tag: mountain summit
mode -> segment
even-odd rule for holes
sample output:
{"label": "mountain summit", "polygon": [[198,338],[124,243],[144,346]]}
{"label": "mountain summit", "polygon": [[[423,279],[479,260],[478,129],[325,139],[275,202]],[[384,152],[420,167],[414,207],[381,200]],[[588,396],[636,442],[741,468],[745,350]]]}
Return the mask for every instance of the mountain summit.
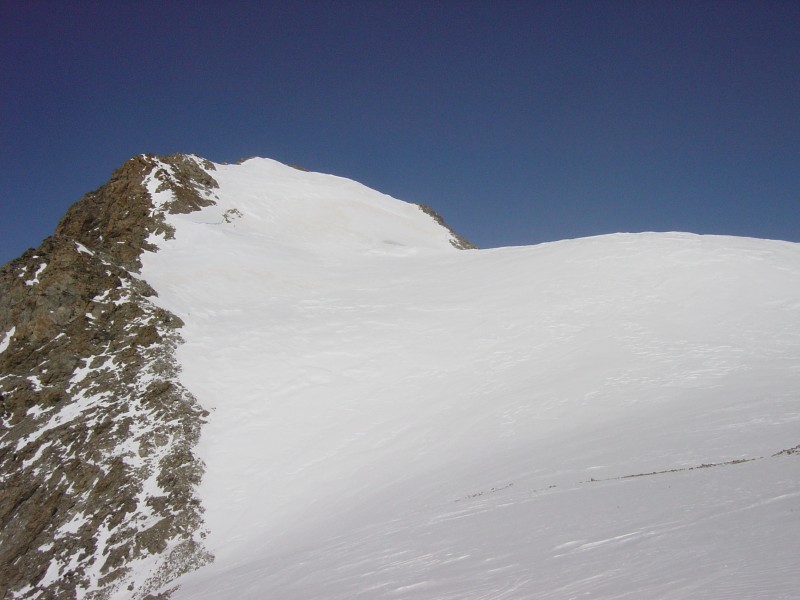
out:
{"label": "mountain summit", "polygon": [[[201,501],[195,493],[204,467],[193,451],[208,413],[178,378],[182,367],[174,358],[184,321],[155,302],[157,291],[141,276],[142,261],[176,236],[175,215],[195,214],[194,222],[244,239],[268,236],[276,248],[313,243],[321,251],[388,247],[393,251],[423,247],[468,248],[472,245],[451,231],[431,209],[394,200],[345,179],[305,172],[272,161],[254,158],[239,165],[215,165],[196,156],[136,156],[117,170],[107,184],[88,194],[69,209],[51,238],[3,267],[0,277],[0,459],[3,481],[0,497],[0,594],[16,597],[144,597],[181,573],[212,560],[205,548]],[[234,242],[224,270],[236,271]],[[227,184],[221,188],[214,178],[218,169]],[[166,274],[171,282],[181,281],[180,271]]]}
{"label": "mountain summit", "polygon": [[800,586],[794,547],[799,536],[800,245],[784,242],[678,233],[619,234],[524,247],[475,250],[430,209],[393,199],[349,180],[256,158],[227,166],[189,155],[142,156],[127,161],[107,184],[74,204],[51,237],[0,271],[0,474],[0,592],[11,598],[277,598],[286,599],[650,597],[790,597]]}

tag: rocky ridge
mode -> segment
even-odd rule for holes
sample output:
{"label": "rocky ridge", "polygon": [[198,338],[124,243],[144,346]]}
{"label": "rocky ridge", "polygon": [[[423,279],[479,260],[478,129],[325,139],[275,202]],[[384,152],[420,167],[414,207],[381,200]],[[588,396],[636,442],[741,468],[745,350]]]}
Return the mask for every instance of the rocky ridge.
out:
{"label": "rocky ridge", "polygon": [[441,215],[437,213],[434,209],[427,205],[418,203],[417,205],[421,210],[432,218],[438,224],[450,232],[451,236],[450,242],[453,247],[460,250],[477,249],[477,247],[452,229],[445,221]]}
{"label": "rocky ridge", "polygon": [[140,155],[128,161],[98,190],[88,193],[69,209],[53,236],[0,269],[0,598],[107,598],[120,589],[139,599],[178,575],[212,559],[203,548],[202,509],[194,491],[204,469],[192,452],[206,413],[179,381],[174,351],[180,340],[181,319],[151,303],[155,292],[138,276],[141,252],[155,249],[148,237],[173,235],[164,215],[196,210],[214,202],[213,164],[195,157]]}

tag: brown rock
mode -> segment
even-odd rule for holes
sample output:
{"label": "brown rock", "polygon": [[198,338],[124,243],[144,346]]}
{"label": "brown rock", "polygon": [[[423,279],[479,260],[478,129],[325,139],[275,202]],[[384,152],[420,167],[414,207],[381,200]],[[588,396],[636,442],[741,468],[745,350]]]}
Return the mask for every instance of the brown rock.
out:
{"label": "brown rock", "polygon": [[[213,203],[210,192],[217,184],[206,170],[214,166],[180,155],[163,158],[143,154],[128,161],[99,189],[84,196],[68,210],[53,236],[0,269],[0,337],[14,326],[16,330],[0,360],[0,598],[33,585],[22,598],[76,598],[78,585],[91,590],[86,597],[103,598],[118,585],[127,586],[128,562],[149,553],[163,553],[172,539],[180,542],[149,581],[132,591],[141,597],[185,571],[211,559],[193,537],[202,522],[194,490],[203,468],[192,452],[205,413],[178,381],[174,354],[181,320],[149,302],[153,288],[132,275],[140,269],[140,254],[151,247],[144,241],[152,233],[170,233],[162,215],[155,212],[144,182],[151,173],[175,196],[167,210],[185,213]],[[139,494],[146,479],[162,482],[166,489],[139,502]],[[59,580],[47,586],[39,585],[52,562],[59,568]],[[99,568],[101,576],[97,582],[89,579],[89,567]]]}

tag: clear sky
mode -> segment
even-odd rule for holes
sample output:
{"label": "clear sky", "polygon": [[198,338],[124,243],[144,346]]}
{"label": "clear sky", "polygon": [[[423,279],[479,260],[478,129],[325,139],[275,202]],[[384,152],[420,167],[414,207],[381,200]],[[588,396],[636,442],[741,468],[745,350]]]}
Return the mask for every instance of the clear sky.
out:
{"label": "clear sky", "polygon": [[219,162],[258,155],[352,178],[397,198],[433,205],[458,232],[482,247],[526,244],[621,231],[691,231],[800,241],[800,2],[524,1],[355,1],[319,2],[285,1],[65,2],[0,0],[0,263],[9,260],[51,233],[66,208],[84,193],[103,184],[118,165],[137,153],[192,152]]}

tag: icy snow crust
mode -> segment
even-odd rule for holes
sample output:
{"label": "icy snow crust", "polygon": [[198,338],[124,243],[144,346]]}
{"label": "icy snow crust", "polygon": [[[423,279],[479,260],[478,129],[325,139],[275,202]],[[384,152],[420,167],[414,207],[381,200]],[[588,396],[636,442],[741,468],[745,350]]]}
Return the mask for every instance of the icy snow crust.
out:
{"label": "icy snow crust", "polygon": [[157,301],[184,320],[181,380],[211,413],[198,449],[208,468],[200,488],[214,563],[178,580],[176,599],[525,598],[788,598],[800,590],[800,453],[783,451],[800,445],[800,245],[781,242],[672,233],[603,236],[528,247],[458,252],[449,244],[449,234],[418,209],[341,178],[299,171],[261,158],[238,165],[217,165],[218,204],[193,213],[168,217],[177,234],[143,259],[143,277],[160,293]]}

